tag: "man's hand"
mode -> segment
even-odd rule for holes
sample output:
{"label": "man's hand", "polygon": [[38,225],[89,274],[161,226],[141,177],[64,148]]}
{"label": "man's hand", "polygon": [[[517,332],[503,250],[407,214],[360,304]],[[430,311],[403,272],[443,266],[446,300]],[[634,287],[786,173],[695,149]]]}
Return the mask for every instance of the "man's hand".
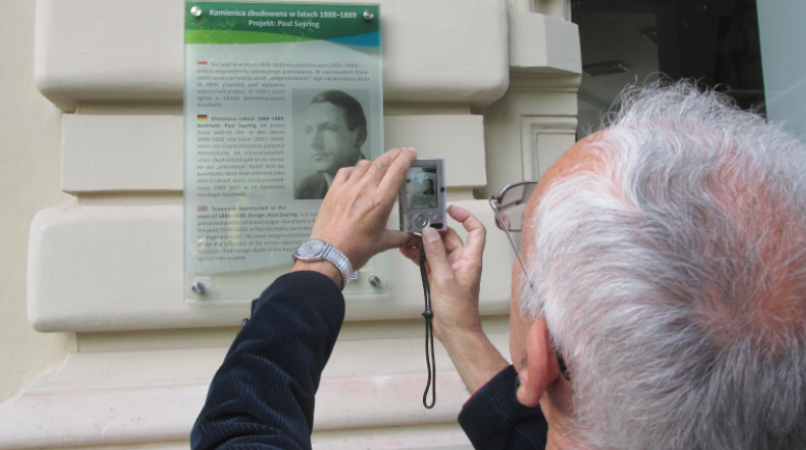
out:
{"label": "man's hand", "polygon": [[[419,240],[416,236],[399,231],[386,229],[386,225],[395,201],[410,166],[416,158],[415,149],[392,149],[371,163],[367,160],[360,161],[355,167],[343,168],[338,171],[329,189],[317,216],[311,237],[325,241],[344,254],[350,261],[355,270],[365,265],[370,258],[380,252],[396,247],[417,245]],[[341,277],[337,270],[328,262],[306,263],[298,261],[295,265],[293,271],[304,270],[315,270],[325,273],[341,286]]]}
{"label": "man's hand", "polygon": [[[428,228],[422,232],[422,239],[426,254],[429,280],[433,304],[435,334],[441,341],[461,333],[476,333],[481,331],[478,303],[482,265],[482,256],[485,244],[486,230],[479,220],[468,211],[460,207],[451,205],[448,209],[449,215],[462,224],[468,232],[466,247],[455,230],[450,228],[440,234],[434,228]],[[400,251],[419,265],[419,249],[414,247],[404,247]]]}
{"label": "man's hand", "polygon": [[[482,332],[478,306],[482,260],[486,231],[481,222],[468,211],[456,206],[451,206],[448,211],[452,218],[462,223],[468,233],[466,246],[451,227],[441,235],[431,227],[422,232],[422,244],[425,248],[432,301],[434,333],[445,346],[469,391],[473,393],[508,365]],[[401,247],[403,254],[419,264],[419,253],[417,247]]]}

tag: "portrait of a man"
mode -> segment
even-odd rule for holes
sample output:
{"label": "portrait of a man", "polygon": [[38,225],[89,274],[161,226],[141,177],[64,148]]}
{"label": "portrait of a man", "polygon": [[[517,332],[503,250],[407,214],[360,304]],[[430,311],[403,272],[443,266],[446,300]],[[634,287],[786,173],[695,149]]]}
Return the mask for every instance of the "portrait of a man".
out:
{"label": "portrait of a man", "polygon": [[432,180],[430,179],[426,179],[423,185],[423,190],[422,194],[425,195],[434,195],[434,184]]}
{"label": "portrait of a man", "polygon": [[295,144],[296,158],[298,162],[306,162],[312,173],[296,184],[294,199],[324,199],[336,173],[340,168],[353,166],[362,159],[367,159],[362,152],[361,148],[367,140],[367,120],[361,103],[348,93],[338,90],[327,90],[314,96],[304,111],[294,119],[301,122],[294,125],[303,127],[303,142]]}

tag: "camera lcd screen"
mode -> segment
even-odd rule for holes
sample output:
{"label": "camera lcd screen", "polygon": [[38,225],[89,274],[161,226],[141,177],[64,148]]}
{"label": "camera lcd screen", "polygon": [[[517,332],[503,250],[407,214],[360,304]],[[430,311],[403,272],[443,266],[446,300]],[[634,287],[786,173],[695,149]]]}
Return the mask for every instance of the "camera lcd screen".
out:
{"label": "camera lcd screen", "polygon": [[437,194],[438,190],[437,181],[437,170],[436,166],[426,166],[424,167],[413,167],[409,170],[407,178],[407,205],[409,210],[418,209],[433,209],[438,207],[438,201]]}

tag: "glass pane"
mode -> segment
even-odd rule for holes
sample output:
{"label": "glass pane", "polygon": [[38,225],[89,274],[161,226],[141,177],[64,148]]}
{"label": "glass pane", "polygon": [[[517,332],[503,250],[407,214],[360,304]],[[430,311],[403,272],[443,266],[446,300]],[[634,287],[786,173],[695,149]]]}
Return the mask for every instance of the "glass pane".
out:
{"label": "glass pane", "polygon": [[[373,159],[383,152],[383,104],[379,7],[375,5],[355,5],[268,3],[191,2],[185,3],[185,189],[185,299],[252,299],[276,277],[288,271],[294,249],[309,236],[321,202],[337,169],[355,164],[362,158]],[[346,292],[385,293],[385,283],[375,288],[359,276],[359,282],[350,284]],[[366,268],[384,272],[362,274],[386,279],[385,255],[379,255]],[[203,294],[190,290],[193,283],[206,284]]]}
{"label": "glass pane", "polygon": [[515,186],[507,191],[504,196],[504,201],[500,209],[502,218],[507,228],[512,231],[520,231],[523,227],[525,209],[530,198],[538,183],[534,182]]}
{"label": "glass pane", "polygon": [[[697,0],[572,0],[572,18],[579,26],[583,66],[582,82],[579,91],[579,122],[578,135],[580,139],[599,128],[602,117],[616,97],[627,84],[652,82],[662,73],[674,79],[689,78],[698,80],[701,85],[715,88],[726,93],[735,99],[740,107],[764,114],[766,109],[757,13],[755,0],[723,0],[716,2]],[[780,32],[786,34],[790,28],[781,28]],[[788,35],[792,42],[800,42]],[[767,0],[772,4],[778,0]]]}
{"label": "glass pane", "polygon": [[806,30],[803,26],[803,20],[806,16],[806,3],[802,0],[758,0],[758,8],[761,45],[763,52],[764,79],[767,103],[767,113],[770,120],[781,124],[788,132],[799,135],[802,139],[806,138],[806,59],[802,55],[803,42],[806,42]]}

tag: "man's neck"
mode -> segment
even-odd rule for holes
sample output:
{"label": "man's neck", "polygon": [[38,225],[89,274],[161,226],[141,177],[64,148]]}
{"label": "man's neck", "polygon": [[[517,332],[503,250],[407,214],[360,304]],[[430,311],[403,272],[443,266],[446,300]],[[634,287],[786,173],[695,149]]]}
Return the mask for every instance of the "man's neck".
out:
{"label": "man's neck", "polygon": [[[553,403],[551,395],[547,393],[541,400],[540,405],[548,424],[549,431],[547,437],[546,450],[586,450],[590,448],[588,444],[580,440],[572,430],[572,427],[566,414],[571,412],[564,408],[559,408]],[[565,401],[572,402],[569,391]]]}
{"label": "man's neck", "polygon": [[568,439],[560,433],[551,433],[551,427],[549,424],[549,432],[547,436],[546,450],[581,450],[589,448],[577,441]]}
{"label": "man's neck", "polygon": [[[322,172],[326,180],[328,189],[329,189],[332,184],[335,174],[333,174],[326,172]],[[358,151],[358,157],[353,161],[352,166],[354,166],[360,161],[363,159],[369,159],[364,156],[362,152]]]}

